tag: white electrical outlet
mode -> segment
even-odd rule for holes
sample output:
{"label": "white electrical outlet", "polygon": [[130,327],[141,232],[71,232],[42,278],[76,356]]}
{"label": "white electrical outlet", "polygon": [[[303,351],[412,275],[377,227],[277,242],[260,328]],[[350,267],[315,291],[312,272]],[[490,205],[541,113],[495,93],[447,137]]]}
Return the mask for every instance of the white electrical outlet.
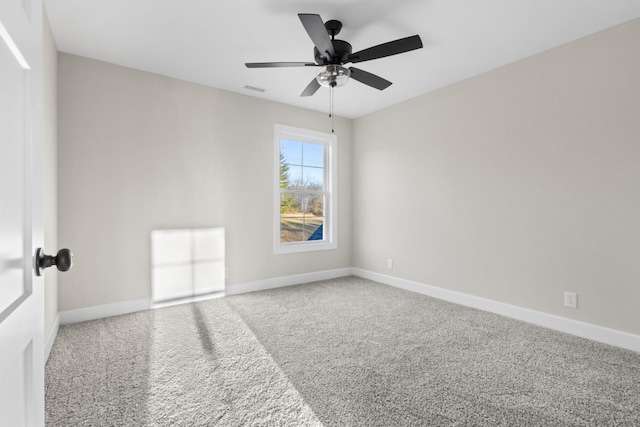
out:
{"label": "white electrical outlet", "polygon": [[573,292],[569,292],[565,291],[564,294],[564,306],[566,307],[573,308],[577,308],[577,294]]}
{"label": "white electrical outlet", "polygon": [[393,260],[391,259],[387,259],[387,269],[392,269],[393,267]]}

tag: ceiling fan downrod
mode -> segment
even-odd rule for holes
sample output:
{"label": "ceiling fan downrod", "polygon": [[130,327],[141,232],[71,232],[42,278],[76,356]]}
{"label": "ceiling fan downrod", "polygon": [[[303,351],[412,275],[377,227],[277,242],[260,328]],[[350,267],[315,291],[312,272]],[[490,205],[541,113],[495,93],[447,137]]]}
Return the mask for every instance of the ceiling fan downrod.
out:
{"label": "ceiling fan downrod", "polygon": [[339,34],[342,28],[342,24],[340,21],[336,20],[329,20],[324,24],[327,31],[330,36],[332,41],[335,40],[335,36]]}

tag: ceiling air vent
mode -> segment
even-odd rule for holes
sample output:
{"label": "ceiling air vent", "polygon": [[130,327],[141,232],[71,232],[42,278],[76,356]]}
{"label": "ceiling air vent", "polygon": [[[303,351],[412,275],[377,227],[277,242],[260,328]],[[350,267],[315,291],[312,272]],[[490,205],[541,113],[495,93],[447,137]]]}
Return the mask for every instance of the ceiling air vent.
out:
{"label": "ceiling air vent", "polygon": [[266,91],[266,89],[264,89],[248,85],[245,85],[244,88],[248,90],[259,92],[261,92],[262,93]]}

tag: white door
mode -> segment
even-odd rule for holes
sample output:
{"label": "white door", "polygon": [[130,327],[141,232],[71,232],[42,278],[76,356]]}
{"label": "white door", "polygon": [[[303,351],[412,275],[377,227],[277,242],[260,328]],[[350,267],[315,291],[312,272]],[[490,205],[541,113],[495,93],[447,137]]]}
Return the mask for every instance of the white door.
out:
{"label": "white door", "polygon": [[43,278],[34,277],[33,262],[34,248],[42,246],[42,215],[41,95],[42,0],[0,0],[0,425],[5,426],[44,426]]}

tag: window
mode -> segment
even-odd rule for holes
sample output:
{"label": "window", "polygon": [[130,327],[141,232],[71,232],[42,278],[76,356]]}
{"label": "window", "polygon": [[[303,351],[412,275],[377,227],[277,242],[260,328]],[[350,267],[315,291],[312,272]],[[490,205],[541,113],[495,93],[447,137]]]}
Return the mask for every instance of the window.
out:
{"label": "window", "polygon": [[286,253],[332,249],[337,248],[336,231],[336,172],[337,135],[280,125],[275,125],[275,196],[274,200],[275,220],[274,229],[275,253]]}

